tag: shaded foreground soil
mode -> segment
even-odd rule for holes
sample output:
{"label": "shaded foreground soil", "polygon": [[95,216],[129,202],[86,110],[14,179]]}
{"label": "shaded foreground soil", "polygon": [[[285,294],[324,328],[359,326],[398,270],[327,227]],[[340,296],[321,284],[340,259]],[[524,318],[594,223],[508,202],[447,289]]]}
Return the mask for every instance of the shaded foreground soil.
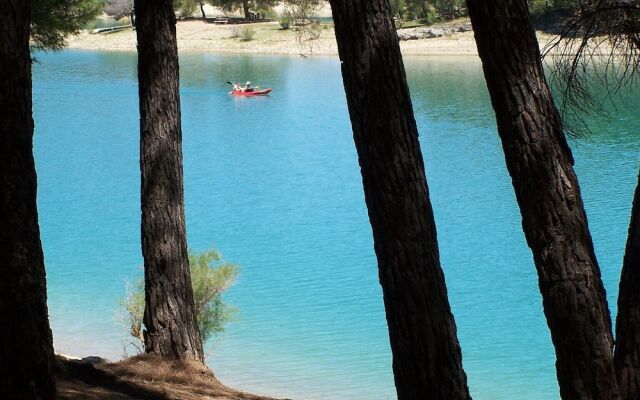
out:
{"label": "shaded foreground soil", "polygon": [[183,400],[276,400],[271,398],[254,395],[227,388],[217,380],[209,369],[195,363],[180,361],[166,361],[156,357],[147,355],[141,355],[115,363],[102,362],[99,358],[96,362],[68,359],[58,355],[56,360],[57,378],[60,399],[69,400]]}

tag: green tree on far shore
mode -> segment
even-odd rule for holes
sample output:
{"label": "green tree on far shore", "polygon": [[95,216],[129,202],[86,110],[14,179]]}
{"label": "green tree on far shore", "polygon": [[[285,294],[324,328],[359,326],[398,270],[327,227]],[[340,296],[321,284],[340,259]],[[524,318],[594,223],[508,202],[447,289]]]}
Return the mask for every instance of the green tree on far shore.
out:
{"label": "green tree on far shore", "polygon": [[531,14],[535,17],[539,17],[544,15],[550,13],[561,11],[572,11],[576,9],[579,4],[579,0],[528,0],[529,10]]}
{"label": "green tree on far shore", "polygon": [[206,19],[206,14],[204,8],[205,0],[174,0],[174,6],[175,10],[179,12],[182,17],[188,17],[194,14],[199,7],[201,14],[203,19]]}
{"label": "green tree on far shore", "polygon": [[128,17],[130,22],[131,27],[135,27],[134,0],[106,0],[104,11],[107,15],[112,17],[116,20],[119,20],[123,18]]}
{"label": "green tree on far shore", "polygon": [[465,0],[432,0],[428,1],[420,0],[389,0],[392,15],[399,22],[410,20],[417,20],[429,24],[443,20],[449,20],[466,16],[467,14]]}
{"label": "green tree on far shore", "polygon": [[207,2],[213,6],[218,7],[226,11],[232,12],[242,10],[246,20],[252,20],[252,11],[256,11],[268,9],[279,3],[277,0],[207,0]]}

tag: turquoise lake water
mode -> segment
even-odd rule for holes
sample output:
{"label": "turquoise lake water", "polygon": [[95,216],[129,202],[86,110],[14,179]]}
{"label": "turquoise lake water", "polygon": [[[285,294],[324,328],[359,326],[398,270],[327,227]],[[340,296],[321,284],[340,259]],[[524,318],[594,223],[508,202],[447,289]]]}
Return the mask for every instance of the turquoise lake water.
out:
{"label": "turquoise lake water", "polygon": [[[181,65],[186,209],[188,239],[192,250],[220,249],[226,259],[242,265],[242,274],[225,298],[240,309],[239,319],[209,345],[209,364],[224,383],[248,391],[300,399],[395,399],[390,352],[374,253],[337,58],[182,54]],[[521,230],[519,213],[504,161],[479,61],[474,58],[423,58],[405,59],[437,223],[442,260],[472,395],[477,400],[558,399],[553,349],[542,312],[534,266]],[[39,211],[47,271],[50,314],[57,351],[81,356],[96,355],[118,360],[129,338],[117,321],[118,300],[127,284],[142,275],[139,224],[138,108],[135,53],[66,52],[38,55],[34,70],[35,153],[39,180]],[[608,119],[592,122],[592,135],[572,142],[577,170],[611,307],[615,308],[618,281],[640,151],[640,91],[635,91],[610,110]],[[225,81],[249,80],[275,90],[270,97],[245,99],[228,96]]]}

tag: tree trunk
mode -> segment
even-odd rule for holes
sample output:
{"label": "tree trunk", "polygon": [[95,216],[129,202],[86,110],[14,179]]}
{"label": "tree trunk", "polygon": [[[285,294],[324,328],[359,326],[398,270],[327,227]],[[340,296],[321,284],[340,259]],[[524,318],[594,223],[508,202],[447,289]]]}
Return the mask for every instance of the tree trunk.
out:
{"label": "tree trunk", "polygon": [[538,44],[528,13],[527,0],[468,0],[467,4],[496,118],[508,169],[511,176],[523,220],[523,229],[529,246],[532,250],[538,274],[544,309],[557,357],[557,373],[562,399],[611,400],[619,398],[613,366],[611,322],[604,289],[596,259],[578,184],[573,168],[573,159],[565,138],[559,114],[554,104],[543,72]]}
{"label": "tree trunk", "polygon": [[245,20],[249,21],[250,20],[252,19],[250,10],[249,5],[247,1],[244,1],[242,2],[244,14],[245,16]]}
{"label": "tree trunk", "polygon": [[57,398],[54,374],[54,355],[46,299],[46,282],[43,253],[41,245],[36,202],[37,180],[32,150],[34,127],[32,115],[31,57],[29,47],[31,2],[23,0],[0,0],[0,93],[0,317],[0,358],[4,371],[0,375],[0,399],[53,399]]}
{"label": "tree trunk", "polygon": [[399,400],[470,400],[454,319],[449,306],[443,272],[440,265],[435,223],[429,197],[421,151],[398,41],[388,3],[384,0],[331,0],[343,78],[355,142],[359,158],[366,201],[373,233],[393,357],[393,371]]}
{"label": "tree trunk", "polygon": [[175,16],[171,0],[135,0],[138,47],[138,63],[140,110],[141,150],[140,164],[141,168],[142,248],[145,270],[145,347],[147,352],[170,358],[191,359],[203,361],[202,344],[197,326],[188,260],[184,210],[181,117],[180,113],[178,59],[176,39]]}
{"label": "tree trunk", "polygon": [[204,3],[201,2],[199,3],[202,16],[203,20],[206,20],[206,14],[204,8]]}
{"label": "tree trunk", "polygon": [[622,400],[640,400],[640,175],[633,202],[631,220],[619,288],[618,307],[618,312],[616,324],[616,343],[614,359],[619,388]]}

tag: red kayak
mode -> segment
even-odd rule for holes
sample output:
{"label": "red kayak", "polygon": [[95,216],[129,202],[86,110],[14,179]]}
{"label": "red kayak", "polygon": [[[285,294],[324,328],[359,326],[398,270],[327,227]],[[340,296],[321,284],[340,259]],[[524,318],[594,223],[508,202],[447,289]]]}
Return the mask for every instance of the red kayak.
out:
{"label": "red kayak", "polygon": [[254,96],[267,95],[273,90],[270,88],[266,89],[249,91],[231,91],[230,94],[237,96]]}

